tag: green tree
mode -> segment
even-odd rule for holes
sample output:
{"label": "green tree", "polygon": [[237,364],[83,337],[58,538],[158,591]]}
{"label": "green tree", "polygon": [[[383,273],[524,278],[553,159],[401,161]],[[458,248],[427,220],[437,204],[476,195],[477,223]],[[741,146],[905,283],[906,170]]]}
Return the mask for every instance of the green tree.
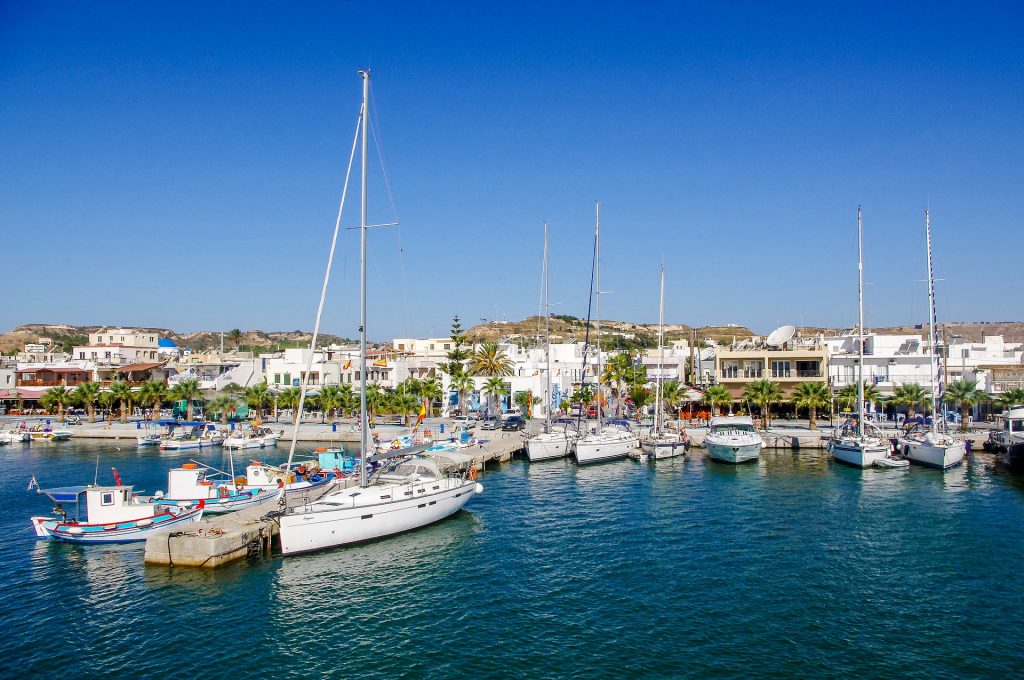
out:
{"label": "green tree", "polygon": [[119,403],[120,419],[120,423],[127,423],[131,405],[136,396],[129,384],[122,379],[111,384],[110,388],[110,392]]}
{"label": "green tree", "polygon": [[366,402],[368,414],[371,418],[378,412],[386,408],[388,400],[388,394],[377,385],[371,384],[367,386],[366,397]]}
{"label": "green tree", "polygon": [[654,393],[648,388],[642,385],[630,385],[628,389],[628,394],[629,398],[633,403],[636,409],[635,414],[638,421],[645,407],[654,400]]}
{"label": "green tree", "polygon": [[398,392],[402,393],[409,394],[415,397],[421,397],[423,386],[423,382],[413,377],[409,377],[397,386]]}
{"label": "green tree", "polygon": [[966,431],[971,408],[986,402],[991,398],[986,393],[979,389],[976,380],[958,380],[950,383],[946,386],[944,398],[951,403],[958,405],[961,413],[961,430]]}
{"label": "green tree", "polygon": [[228,396],[235,397],[245,392],[245,388],[244,388],[236,383],[232,382],[224,386],[221,390],[222,393]]}
{"label": "green tree", "polygon": [[504,380],[499,376],[492,376],[485,381],[482,392],[488,396],[489,407],[488,412],[493,414],[499,412],[500,395],[508,393],[508,388]]}
{"label": "green tree", "polygon": [[240,348],[241,344],[242,337],[242,333],[240,329],[234,328],[227,332],[226,336],[228,340],[231,344],[235,345],[236,348]]}
{"label": "green tree", "polygon": [[594,399],[594,390],[590,384],[583,384],[573,392],[572,399],[572,403],[580,406],[581,410],[587,407]]}
{"label": "green tree", "polygon": [[77,403],[81,404],[86,410],[89,424],[95,422],[96,407],[101,389],[99,383],[92,381],[87,381],[77,385],[73,391],[74,397]]}
{"label": "green tree", "polygon": [[664,411],[673,415],[673,418],[677,413],[679,405],[687,391],[686,387],[678,380],[669,380],[662,382],[661,387],[662,407]]}
{"label": "green tree", "polygon": [[342,405],[341,387],[334,385],[325,385],[321,387],[319,397],[321,408],[326,418],[336,417]]}
{"label": "green tree", "polygon": [[281,391],[278,395],[278,403],[279,407],[293,412],[292,424],[297,424],[299,421],[298,407],[301,393],[300,387],[289,386]]}
{"label": "green tree", "polygon": [[819,410],[825,410],[830,408],[832,403],[832,393],[825,382],[805,382],[797,385],[793,390],[792,399],[796,408],[808,408],[808,429],[817,429],[817,414]]}
{"label": "green tree", "polygon": [[225,425],[229,423],[230,414],[236,405],[236,397],[225,392],[221,392],[207,405],[207,412],[212,415],[217,414],[221,423]]}
{"label": "green tree", "polygon": [[185,379],[180,381],[170,389],[169,395],[172,400],[186,402],[186,417],[188,421],[192,421],[194,414],[194,402],[202,399],[203,395],[198,379]]}
{"label": "green tree", "polygon": [[757,404],[761,409],[762,429],[768,429],[771,418],[771,405],[783,401],[780,383],[767,379],[753,381],[745,385],[743,396],[744,400]]}
{"label": "green tree", "polygon": [[500,348],[498,343],[489,342],[482,345],[470,356],[468,372],[472,375],[488,377],[499,376],[512,376],[514,371],[513,363]]}
{"label": "green tree", "polygon": [[1005,391],[997,398],[997,402],[1002,409],[1007,410],[1015,406],[1024,405],[1024,389],[1018,388],[1012,388]]}
{"label": "green tree", "polygon": [[404,392],[400,392],[393,395],[391,406],[397,414],[403,416],[405,426],[409,426],[409,416],[414,413],[418,412],[421,403],[419,398],[410,393]]}
{"label": "green tree", "polygon": [[[838,395],[838,400],[841,406],[852,409],[856,409],[858,393],[858,388],[856,383],[851,383],[840,389]],[[876,385],[872,382],[865,380],[863,390],[865,404],[881,402],[883,398]]]}
{"label": "green tree", "polygon": [[728,389],[722,385],[712,385],[705,391],[703,401],[709,405],[713,414],[722,415],[723,407],[730,406],[735,401]]}
{"label": "green tree", "polygon": [[452,376],[450,384],[450,388],[456,391],[458,395],[459,408],[462,415],[467,413],[467,406],[468,394],[475,389],[475,381],[468,375],[463,373],[459,373]]}
{"label": "green tree", "polygon": [[138,396],[140,403],[151,405],[151,420],[159,420],[163,401],[168,397],[168,391],[164,382],[157,380],[153,380],[145,383],[139,391]]}
{"label": "green tree", "polygon": [[908,410],[907,417],[909,419],[915,416],[917,406],[930,403],[930,393],[916,383],[906,383],[898,386],[894,388],[892,397],[887,400],[888,404],[900,406],[906,406]]}
{"label": "green tree", "polygon": [[344,414],[344,412],[353,413],[359,406],[359,401],[357,396],[354,391],[352,384],[348,383],[343,383],[339,389],[339,407]]}
{"label": "green tree", "polygon": [[441,382],[436,378],[426,378],[421,383],[421,392],[420,396],[427,401],[427,413],[428,417],[433,417],[433,404],[443,398],[443,391]]}
{"label": "green tree", "polygon": [[457,375],[465,373],[465,362],[469,359],[471,352],[466,346],[467,339],[464,333],[461,325],[459,316],[455,315],[450,329],[451,343],[451,348],[447,354],[448,361],[440,365],[441,370],[453,378]]}
{"label": "green tree", "polygon": [[52,388],[42,395],[39,403],[49,412],[55,409],[58,420],[64,420],[64,410],[73,400],[72,392],[61,386]]}
{"label": "green tree", "polygon": [[244,389],[244,397],[248,406],[257,410],[258,416],[262,418],[265,408],[272,404],[273,398],[269,391],[266,379],[248,388]]}
{"label": "green tree", "polygon": [[519,408],[524,417],[532,416],[532,407],[541,402],[540,397],[531,397],[530,391],[517,391],[514,395],[513,400]]}

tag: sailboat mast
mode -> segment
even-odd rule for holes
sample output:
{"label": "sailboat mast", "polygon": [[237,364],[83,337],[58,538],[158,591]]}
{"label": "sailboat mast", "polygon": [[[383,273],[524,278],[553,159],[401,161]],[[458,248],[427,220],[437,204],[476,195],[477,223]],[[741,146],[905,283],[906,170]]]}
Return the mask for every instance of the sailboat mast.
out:
{"label": "sailboat mast", "polygon": [[602,392],[601,381],[602,371],[601,348],[601,326],[600,297],[601,293],[600,276],[600,201],[596,203],[595,255],[595,266],[596,286],[595,290],[596,300],[596,323],[597,375],[597,425],[599,429],[602,421],[602,407],[601,402]]}
{"label": "sailboat mast", "polygon": [[859,355],[857,376],[858,388],[858,426],[857,431],[858,437],[863,438],[864,434],[864,395],[863,372],[864,355],[863,308],[863,249],[862,226],[862,208],[858,205],[858,345]]}
{"label": "sailboat mast", "polygon": [[367,205],[368,187],[367,169],[368,165],[368,105],[370,74],[368,70],[358,72],[363,80],[363,88],[361,144],[361,210],[360,233],[360,403],[361,462],[360,467],[360,487],[367,486],[367,458],[369,451],[368,420],[367,415],[367,356],[366,339],[367,301],[366,280]]}
{"label": "sailboat mast", "polygon": [[544,240],[543,263],[545,327],[546,346],[545,350],[546,362],[546,374],[545,411],[546,416],[545,427],[545,432],[549,432],[551,428],[551,404],[552,382],[550,348],[550,319],[549,286],[550,277],[549,264],[548,224],[544,222]]}
{"label": "sailboat mast", "polygon": [[660,435],[662,426],[662,413],[661,394],[663,367],[664,306],[664,264],[660,266],[661,272],[659,314],[659,343],[658,374],[656,384],[655,436]]}
{"label": "sailboat mast", "polygon": [[928,279],[929,313],[929,352],[930,378],[932,402],[932,417],[931,430],[934,434],[937,430],[939,402],[941,397],[938,384],[937,357],[936,347],[937,341],[936,324],[937,320],[934,293],[934,284],[929,211],[926,207],[925,215]]}

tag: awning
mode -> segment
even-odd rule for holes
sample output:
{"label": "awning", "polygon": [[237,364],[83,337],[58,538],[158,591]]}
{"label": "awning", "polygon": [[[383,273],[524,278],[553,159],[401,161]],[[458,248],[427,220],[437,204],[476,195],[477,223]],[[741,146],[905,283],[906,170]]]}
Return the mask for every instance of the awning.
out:
{"label": "awning", "polygon": [[36,400],[42,397],[48,391],[54,388],[50,387],[35,388],[23,387],[19,387],[0,390],[0,399],[12,400],[16,399],[31,400]]}
{"label": "awning", "polygon": [[117,368],[117,372],[127,373],[127,372],[151,370],[152,369],[163,366],[163,362],[156,362],[154,363],[140,363],[130,364]]}
{"label": "awning", "polygon": [[39,492],[46,495],[56,502],[77,502],[78,496],[86,491],[87,486],[70,486],[68,487],[61,487],[46,489],[40,489]]}

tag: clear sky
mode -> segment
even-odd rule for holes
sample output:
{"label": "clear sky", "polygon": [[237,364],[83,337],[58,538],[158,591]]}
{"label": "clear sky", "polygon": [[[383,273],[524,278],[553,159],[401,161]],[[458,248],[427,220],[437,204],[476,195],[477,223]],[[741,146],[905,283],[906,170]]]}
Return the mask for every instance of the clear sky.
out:
{"label": "clear sky", "polygon": [[[782,323],[843,326],[856,319],[856,205],[864,205],[867,322],[875,327],[925,319],[923,209],[931,205],[940,318],[947,320],[1023,320],[1024,300],[1020,286],[1024,172],[1024,4],[1010,3],[522,2],[213,3],[1,2],[0,24],[0,250],[3,254],[0,330],[31,322],[168,326],[177,329],[311,329],[361,95],[358,68],[372,67],[375,129],[394,198],[393,212],[378,162],[371,171],[370,221],[402,224],[370,233],[370,338],[443,335],[456,312],[470,325],[482,318],[521,318],[538,311],[543,221],[550,222],[554,313],[585,314],[595,199],[602,202],[604,317],[656,322],[659,261],[666,265],[668,321],[695,324],[740,323],[763,333]],[[323,325],[326,331],[354,336],[358,325],[358,232],[347,232],[341,241]],[[358,183],[354,183],[343,224],[358,223]]]}

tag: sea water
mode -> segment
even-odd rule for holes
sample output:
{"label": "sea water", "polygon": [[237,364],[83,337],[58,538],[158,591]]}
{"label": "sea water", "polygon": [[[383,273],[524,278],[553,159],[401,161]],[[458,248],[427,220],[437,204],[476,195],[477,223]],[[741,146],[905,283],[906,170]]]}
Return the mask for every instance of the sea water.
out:
{"label": "sea water", "polygon": [[[28,516],[50,512],[50,500],[25,489],[32,473],[46,486],[112,481],[111,467],[146,493],[166,488],[166,470],[193,457],[226,469],[229,463],[220,449],[171,453],[120,444],[74,442],[0,447],[0,566],[4,596],[0,600],[0,675],[29,677],[168,676],[578,678],[743,676],[988,677],[1019,675],[1024,667],[1024,582],[1024,482],[994,469],[983,454],[956,470],[856,470],[831,463],[823,452],[767,451],[759,463],[735,466],[708,461],[703,453],[650,465],[626,460],[579,468],[570,460],[494,465],[481,479],[486,490],[453,518],[421,530],[364,545],[290,558],[253,558],[215,571],[144,566],[142,545],[79,546],[36,540]],[[285,459],[284,449],[241,453],[275,462]]]}

